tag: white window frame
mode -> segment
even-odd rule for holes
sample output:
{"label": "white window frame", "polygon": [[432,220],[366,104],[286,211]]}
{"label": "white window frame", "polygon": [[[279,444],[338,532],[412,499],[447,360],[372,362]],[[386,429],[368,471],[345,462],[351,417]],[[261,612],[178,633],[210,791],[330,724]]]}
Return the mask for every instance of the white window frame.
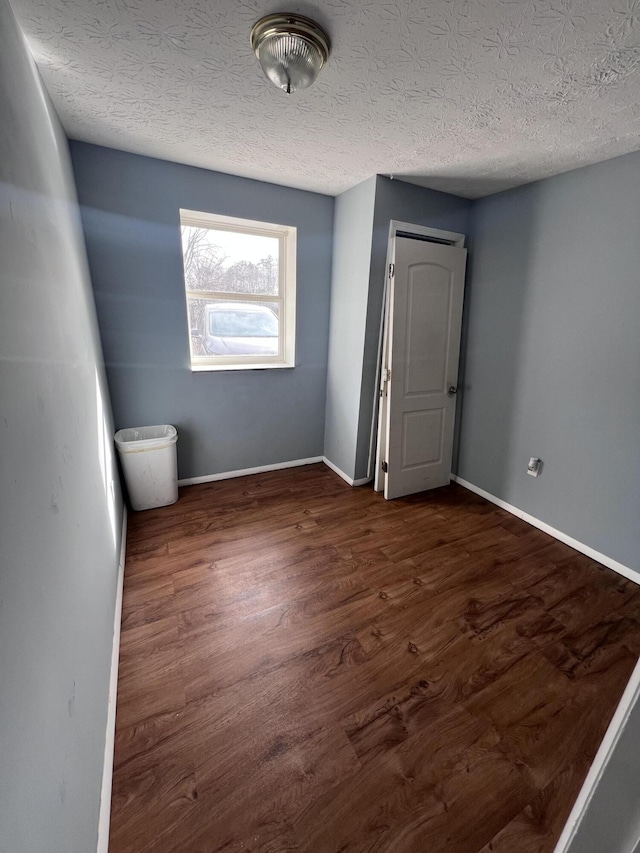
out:
{"label": "white window frame", "polygon": [[[187,332],[189,336],[189,352],[192,372],[252,369],[285,368],[295,368],[296,275],[296,247],[297,231],[295,227],[202,212],[180,209],[180,226],[229,231],[244,234],[272,237],[279,239],[279,288],[277,294],[248,294],[214,291],[188,290],[185,278],[184,287],[187,312]],[[191,354],[189,314],[189,298],[204,299],[213,299],[226,302],[279,303],[279,350],[277,355],[265,355],[195,356]]]}

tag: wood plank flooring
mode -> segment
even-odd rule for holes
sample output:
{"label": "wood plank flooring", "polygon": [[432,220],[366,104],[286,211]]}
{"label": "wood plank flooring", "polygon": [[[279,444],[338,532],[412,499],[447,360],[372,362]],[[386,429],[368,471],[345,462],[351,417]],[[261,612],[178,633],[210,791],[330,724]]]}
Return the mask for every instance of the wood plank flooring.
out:
{"label": "wood plank flooring", "polygon": [[304,851],[308,853],[551,853],[640,651],[640,588],[456,485],[389,503],[366,487],[353,490],[322,464],[186,488],[175,505],[130,516],[123,611],[110,853],[208,853]]}

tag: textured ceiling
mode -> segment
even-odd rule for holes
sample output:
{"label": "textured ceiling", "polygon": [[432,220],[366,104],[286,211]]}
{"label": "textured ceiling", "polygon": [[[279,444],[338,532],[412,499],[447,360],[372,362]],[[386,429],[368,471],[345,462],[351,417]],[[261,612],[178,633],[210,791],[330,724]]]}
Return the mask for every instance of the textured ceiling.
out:
{"label": "textured ceiling", "polygon": [[[225,0],[12,0],[66,131],[71,138],[335,195],[375,173],[392,174],[456,194],[476,197],[640,148],[640,0],[324,0],[319,4]],[[250,26],[262,15],[283,9],[313,16],[328,30],[334,46],[329,62],[312,88],[287,97],[264,78],[249,45]]]}

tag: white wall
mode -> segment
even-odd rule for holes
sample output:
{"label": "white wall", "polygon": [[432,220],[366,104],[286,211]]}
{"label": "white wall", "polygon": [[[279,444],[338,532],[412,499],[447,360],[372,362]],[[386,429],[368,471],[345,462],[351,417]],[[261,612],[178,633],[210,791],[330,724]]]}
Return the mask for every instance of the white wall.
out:
{"label": "white wall", "polygon": [[111,416],[81,229],[66,141],[7,1],[0,0],[0,583],[0,850],[4,853],[89,853],[96,848],[105,737],[122,506],[113,456]]}
{"label": "white wall", "polygon": [[640,662],[633,673],[594,761],[554,853],[636,853],[640,844],[640,799],[638,795],[638,778],[639,774],[638,745],[640,738]]}

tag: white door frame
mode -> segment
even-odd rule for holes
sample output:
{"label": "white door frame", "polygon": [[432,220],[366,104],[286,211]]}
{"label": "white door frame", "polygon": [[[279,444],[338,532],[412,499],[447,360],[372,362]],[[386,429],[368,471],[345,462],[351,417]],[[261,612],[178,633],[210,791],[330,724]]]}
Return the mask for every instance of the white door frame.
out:
{"label": "white door frame", "polygon": [[[395,255],[395,240],[397,235],[405,235],[409,237],[421,237],[434,242],[464,248],[466,236],[461,233],[448,231],[392,219],[390,220],[385,270],[385,275],[376,372],[368,467],[368,477],[374,480],[375,491],[382,491],[378,467],[378,438],[380,430],[380,416],[386,401],[386,391],[385,384],[382,380],[382,369],[388,365],[382,363],[386,356],[387,320],[390,291],[390,271]],[[383,405],[379,405],[382,399]]]}
{"label": "white door frame", "polygon": [[453,246],[464,248],[465,240],[465,235],[460,233],[447,231],[430,227],[417,225],[397,220],[390,220],[388,244],[388,257],[391,243],[395,238],[399,232],[415,237],[422,237]]}

